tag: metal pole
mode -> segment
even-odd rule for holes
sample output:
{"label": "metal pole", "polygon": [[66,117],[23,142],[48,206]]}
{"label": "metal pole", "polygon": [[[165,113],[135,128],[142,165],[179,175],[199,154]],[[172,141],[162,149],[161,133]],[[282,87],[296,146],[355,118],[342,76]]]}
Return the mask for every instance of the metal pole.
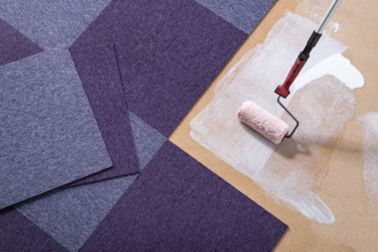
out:
{"label": "metal pole", "polygon": [[328,23],[332,17],[340,3],[341,3],[341,0],[334,0],[333,2],[327,11],[322,21],[319,26],[318,30],[316,32],[320,34],[322,34]]}

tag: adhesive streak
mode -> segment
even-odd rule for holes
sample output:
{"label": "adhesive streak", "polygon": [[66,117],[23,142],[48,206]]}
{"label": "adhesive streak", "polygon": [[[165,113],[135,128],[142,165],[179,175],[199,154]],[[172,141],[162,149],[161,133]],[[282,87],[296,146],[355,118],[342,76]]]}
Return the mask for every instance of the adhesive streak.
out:
{"label": "adhesive streak", "polygon": [[365,187],[370,201],[373,206],[378,206],[378,112],[372,113],[366,115],[361,118],[364,128],[364,146],[363,150],[364,160],[364,175]]}
{"label": "adhesive streak", "polygon": [[346,58],[340,53],[338,53],[329,57],[307,71],[298,78],[295,83],[292,90],[297,91],[308,83],[312,82],[322,76],[327,75],[331,75],[335,77],[347,85],[350,89],[360,88],[364,86],[365,81],[363,76],[356,67],[351,64],[350,60]]}
{"label": "adhesive streak", "polygon": [[[277,149],[277,147],[243,125],[238,121],[237,112],[243,102],[249,99],[280,118],[283,112],[276,102],[276,96],[273,91],[278,84],[284,79],[295,59],[305,43],[307,38],[316,27],[314,23],[302,17],[289,12],[274,26],[264,43],[249,51],[226,75],[220,82],[216,90],[214,100],[191,121],[191,137],[233,167],[251,178],[276,198],[296,209],[309,218],[322,223],[331,223],[335,221],[332,212],[326,205],[313,191],[318,187],[321,180],[326,174],[325,170],[327,157],[320,155],[321,147],[342,133],[345,125],[352,115],[354,110],[354,97],[351,89],[362,86],[361,74],[341,54],[347,47],[325,34],[314,51],[298,80],[298,88],[293,90],[286,102],[292,104],[291,99],[296,100],[298,104],[295,108],[291,105],[293,112],[300,114],[301,126],[296,138],[293,143],[288,141]],[[356,70],[353,77],[359,81],[342,83],[337,79],[346,72],[350,73],[352,68]],[[343,62],[343,68],[326,68],[331,64]],[[283,117],[285,121],[291,123],[290,119]],[[308,151],[300,152],[302,146]],[[344,109],[339,110],[337,105]],[[277,172],[281,169],[284,173]]]}

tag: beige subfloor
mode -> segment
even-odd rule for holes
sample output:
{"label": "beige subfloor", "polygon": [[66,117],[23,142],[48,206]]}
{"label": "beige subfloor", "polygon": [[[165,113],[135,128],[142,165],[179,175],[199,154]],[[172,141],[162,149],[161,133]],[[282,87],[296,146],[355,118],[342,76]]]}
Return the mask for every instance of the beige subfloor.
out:
{"label": "beige subfloor", "polygon": [[250,49],[263,42],[266,36],[272,27],[288,10],[305,16],[316,11],[322,13],[331,0],[279,0],[272,10],[240,49],[170,138],[172,141],[244,194],[259,204],[288,225],[289,230],[277,247],[276,251],[378,251],[378,209],[372,210],[366,195],[363,178],[362,133],[362,127],[357,117],[378,110],[378,1],[372,0],[353,0],[343,1],[334,19],[340,26],[339,31],[332,36],[347,45],[348,49],[344,54],[364,75],[366,84],[364,88],[355,90],[356,100],[356,111],[353,119],[348,125],[342,137],[331,143],[323,150],[325,154],[330,156],[327,166],[327,174],[317,192],[332,210],[336,218],[336,223],[329,225],[322,225],[307,219],[297,212],[275,201],[258,187],[252,180],[238,172],[190,138],[190,130],[189,123],[213,98],[215,87],[224,74]]}

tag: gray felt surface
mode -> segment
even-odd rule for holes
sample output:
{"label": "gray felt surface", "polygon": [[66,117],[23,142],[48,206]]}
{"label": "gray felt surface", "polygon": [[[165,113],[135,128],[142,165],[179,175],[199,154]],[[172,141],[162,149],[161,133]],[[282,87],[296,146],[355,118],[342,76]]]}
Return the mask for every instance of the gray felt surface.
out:
{"label": "gray felt surface", "polygon": [[100,132],[70,55],[67,50],[52,50],[47,52],[43,52],[18,61],[0,67],[0,81],[1,85],[0,100],[0,137],[0,209],[29,198],[110,167],[111,162]]}
{"label": "gray felt surface", "polygon": [[129,116],[133,134],[135,145],[137,152],[139,164],[140,168],[143,169],[162,145],[166,142],[167,138],[160,133],[155,129],[153,128],[132,112],[129,112]]}
{"label": "gray felt surface", "polygon": [[256,27],[266,13],[272,8],[272,4],[278,0],[196,0],[196,1],[231,23],[238,28],[248,34]]}
{"label": "gray felt surface", "polygon": [[[135,179],[136,175],[132,176],[128,176],[96,183],[84,185],[63,190],[58,190],[26,202],[16,209],[70,251],[77,251],[84,243],[126,190]],[[129,112],[129,115],[141,170],[143,169],[167,139],[157,131],[131,112]]]}
{"label": "gray felt surface", "polygon": [[47,0],[1,0],[0,5],[0,17],[6,21],[14,27],[20,32],[36,43],[44,49],[51,48],[58,46],[69,46],[86,28],[97,16],[111,0],[59,0],[55,1]]}
{"label": "gray felt surface", "polygon": [[133,181],[135,180],[136,176],[128,176],[96,183],[79,186],[56,192],[50,193],[25,204],[16,209],[38,226],[64,247],[71,251],[77,251],[89,237],[98,225],[105,217]]}

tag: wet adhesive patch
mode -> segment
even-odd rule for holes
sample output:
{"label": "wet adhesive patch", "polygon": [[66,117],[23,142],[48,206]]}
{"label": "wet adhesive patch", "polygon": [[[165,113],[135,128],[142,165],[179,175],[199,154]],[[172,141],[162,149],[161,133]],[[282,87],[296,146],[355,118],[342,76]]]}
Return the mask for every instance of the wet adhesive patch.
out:
{"label": "wet adhesive patch", "polygon": [[364,160],[364,178],[366,190],[372,205],[378,206],[378,113],[376,112],[374,113],[370,113],[366,115],[361,118],[364,128],[364,146],[363,150]]}
{"label": "wet adhesive patch", "polygon": [[0,81],[2,88],[0,95],[1,106],[0,111],[0,133],[2,141],[0,143],[0,209],[53,189],[110,167],[111,163],[110,159],[92,111],[68,51],[63,50],[46,51],[0,67]]}
{"label": "wet adhesive patch", "polygon": [[[327,164],[331,157],[331,152],[324,151],[327,145],[330,141],[334,140],[342,134],[348,122],[353,117],[355,102],[354,92],[332,76],[325,76],[307,85],[296,93],[287,108],[300,119],[300,126],[295,134],[293,138],[284,140],[275,150],[270,156],[263,169],[256,174],[253,179],[262,187],[275,197],[290,206],[296,209],[307,217],[320,223],[329,224],[334,223],[335,219],[332,211],[316,192],[319,186],[327,173]],[[285,114],[282,119],[287,122],[291,122],[290,118]]]}
{"label": "wet adhesive patch", "polygon": [[[274,89],[284,78],[307,39],[295,34],[311,34],[314,25],[302,17],[289,13],[274,26],[264,43],[249,51],[238,64],[233,67],[219,83],[216,89],[214,98],[210,104],[194,118],[191,124],[191,136],[203,145],[207,147],[232,166],[251,175],[263,167],[275,147],[256,134],[253,138],[250,137],[249,131],[244,130],[237,117],[237,113],[243,102],[250,100],[279,118],[283,113],[282,109],[277,105]],[[325,36],[314,50],[313,56],[305,67],[305,71],[328,57],[346,49],[342,44],[330,38]],[[280,50],[283,46],[286,50]],[[288,102],[292,95],[287,98]],[[257,153],[251,156],[250,153]]]}
{"label": "wet adhesive patch", "polygon": [[[302,17],[289,13],[275,25],[264,42],[246,54],[237,65],[232,68],[220,82],[215,92],[215,96],[211,103],[191,121],[191,136],[197,141],[233,167],[256,181],[261,179],[260,174],[270,171],[267,163],[275,152],[290,152],[290,150],[282,150],[282,148],[292,148],[288,146],[279,148],[240,123],[237,116],[238,111],[244,101],[251,100],[277,117],[281,117],[283,111],[276,101],[274,90],[284,79],[296,58],[298,53],[306,42],[306,36],[297,36],[297,34],[311,34],[316,25]],[[348,62],[343,69],[337,69],[338,74],[328,71],[318,71],[324,62],[328,62],[330,57],[341,54],[346,48],[343,44],[333,39],[329,35],[324,35],[298,79],[293,86],[292,94],[286,99],[285,103],[291,104],[291,99],[299,99],[297,93],[312,83],[312,87],[320,84],[319,88],[313,88],[314,95],[301,93],[310,100],[303,99],[303,104],[296,106],[309,110],[305,113],[295,110],[297,107],[291,107],[298,113],[302,113],[301,121],[308,121],[307,125],[302,123],[300,130],[304,130],[303,134],[309,134],[307,128],[313,129],[313,124],[318,125],[325,124],[331,114],[317,115],[317,107],[323,107],[313,100],[319,89],[329,93],[324,104],[331,102],[333,109],[325,109],[329,111],[338,112],[337,107],[333,108],[334,104],[348,108],[332,121],[335,125],[329,124],[326,128],[332,126],[337,128],[323,132],[316,130],[316,134],[331,134],[326,137],[321,135],[324,140],[321,145],[325,145],[335,136],[342,133],[345,125],[353,113],[354,107],[354,101],[351,89],[360,86],[350,82],[343,84],[333,77],[328,76],[324,79],[319,79],[326,74],[338,77],[341,70],[348,72],[352,69],[359,81],[360,73]],[[302,190],[298,180],[292,177],[295,181],[289,182],[290,176],[281,177],[282,181],[270,184],[263,181],[259,183],[276,198],[282,200],[308,217],[323,223],[332,223],[334,219],[333,214],[322,201],[315,201],[315,207],[313,201],[304,203],[303,199],[316,188],[315,183],[311,183],[311,191],[307,187]],[[301,191],[300,195],[291,198],[285,198],[283,194],[279,194],[275,185],[284,185],[286,181],[297,186],[292,187],[294,196],[296,191]],[[310,155],[307,159],[324,165],[324,160],[319,162],[319,155]],[[314,181],[320,181],[323,175],[312,175]],[[305,211],[306,207],[313,207],[314,211]],[[298,82],[301,89],[294,89]],[[322,74],[313,78],[315,73]],[[291,161],[295,164],[295,157]],[[288,124],[293,122],[287,119]],[[312,104],[309,108],[307,104]],[[314,198],[318,197],[314,194]]]}

